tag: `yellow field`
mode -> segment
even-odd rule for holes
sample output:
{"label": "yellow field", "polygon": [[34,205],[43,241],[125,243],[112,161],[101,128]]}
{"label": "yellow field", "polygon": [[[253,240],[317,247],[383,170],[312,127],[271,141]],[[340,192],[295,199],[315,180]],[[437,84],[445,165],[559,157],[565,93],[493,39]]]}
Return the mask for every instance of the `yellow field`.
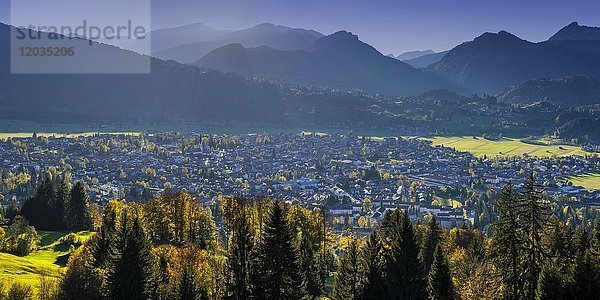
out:
{"label": "yellow field", "polygon": [[587,173],[585,174],[580,175],[576,176],[573,176],[565,178],[573,183],[573,186],[580,186],[588,190],[600,190],[600,173]]}
{"label": "yellow field", "polygon": [[540,157],[563,156],[578,155],[583,156],[590,153],[584,151],[579,147],[568,145],[536,145],[524,143],[518,139],[504,138],[498,141],[487,140],[481,137],[466,136],[452,137],[437,136],[432,138],[424,138],[430,140],[434,146],[441,145],[445,147],[454,148],[459,151],[469,152],[476,156],[481,157],[485,155],[489,157],[502,156],[522,156],[525,154],[532,157]]}
{"label": "yellow field", "polygon": [[[63,133],[37,133],[38,136],[51,137],[65,137],[69,138],[86,137],[92,136],[96,134],[100,134],[121,135],[121,134],[128,135],[132,135],[136,136],[139,135],[139,132],[85,132],[81,133],[71,133],[67,134]],[[33,132],[19,132],[17,133],[0,133],[0,139],[15,138],[29,138],[33,136]]]}

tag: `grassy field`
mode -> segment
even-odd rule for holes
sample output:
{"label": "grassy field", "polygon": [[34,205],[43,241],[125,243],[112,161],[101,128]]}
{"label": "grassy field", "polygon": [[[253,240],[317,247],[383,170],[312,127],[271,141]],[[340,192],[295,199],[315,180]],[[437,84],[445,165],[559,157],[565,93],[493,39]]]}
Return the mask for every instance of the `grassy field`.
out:
{"label": "grassy field", "polygon": [[496,141],[485,139],[481,137],[465,136],[451,137],[438,136],[426,139],[432,141],[433,145],[442,145],[445,147],[454,148],[459,151],[469,152],[476,156],[481,157],[485,155],[489,157],[502,156],[522,156],[525,154],[532,157],[542,157],[561,156],[580,155],[591,154],[582,150],[580,147],[568,145],[535,145],[522,142],[518,139],[506,138]]}
{"label": "grassy field", "polygon": [[[56,263],[57,258],[61,255],[68,253],[68,248],[58,245],[57,241],[62,237],[68,235],[68,232],[49,232],[39,231],[40,239],[40,249],[24,257],[17,256],[5,253],[0,253],[0,280],[7,280],[10,282],[19,282],[30,285],[36,289],[40,283],[40,278],[43,274],[49,278],[58,278],[65,267]],[[82,241],[86,240],[93,234],[90,232],[80,232],[75,235]]]}
{"label": "grassy field", "polygon": [[588,190],[600,190],[600,173],[586,173],[584,174],[578,175],[565,178],[573,183],[573,186],[580,186]]}

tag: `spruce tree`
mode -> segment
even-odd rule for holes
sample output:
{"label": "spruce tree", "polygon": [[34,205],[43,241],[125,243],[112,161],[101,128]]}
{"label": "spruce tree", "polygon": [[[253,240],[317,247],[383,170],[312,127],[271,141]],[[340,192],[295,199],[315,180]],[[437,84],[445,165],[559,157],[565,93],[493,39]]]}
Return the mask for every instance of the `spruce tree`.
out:
{"label": "spruce tree", "polygon": [[60,223],[60,227],[64,229],[68,229],[68,221],[67,223],[68,215],[68,207],[70,203],[70,199],[71,187],[67,177],[63,177],[59,183],[56,189],[55,205],[57,213],[61,218],[57,221]]}
{"label": "spruce tree", "polygon": [[89,209],[89,199],[86,190],[85,185],[79,180],[71,190],[70,201],[68,207],[68,214],[67,220],[69,225],[69,229],[78,231],[81,230],[87,230],[91,229],[91,220],[88,209]]}
{"label": "spruce tree", "polygon": [[184,266],[177,290],[178,300],[197,300],[208,299],[208,296],[203,293],[202,289],[199,288],[196,282],[196,272],[192,267],[188,266]]}
{"label": "spruce tree", "polygon": [[359,247],[356,238],[350,236],[350,240],[340,260],[338,269],[335,275],[333,293],[332,298],[338,300],[354,300],[361,299],[362,291],[362,271],[359,259]]}
{"label": "spruce tree", "polygon": [[543,268],[540,274],[538,283],[537,292],[537,300],[556,300],[565,299],[565,284],[562,276],[558,269],[551,264],[546,264]]}
{"label": "spruce tree", "polygon": [[22,206],[21,213],[29,222],[33,226],[41,230],[61,230],[60,225],[62,218],[58,213],[54,205],[56,196],[53,184],[51,179],[48,175],[38,187],[34,196],[29,198]]}
{"label": "spruce tree", "polygon": [[111,252],[110,263],[108,269],[107,281],[105,294],[108,299],[123,300],[148,299],[152,298],[154,291],[152,287],[153,283],[153,271],[154,267],[151,252],[151,244],[143,229],[142,222],[137,212],[130,213],[128,209],[124,209],[120,220],[120,224],[111,248]]}
{"label": "spruce tree", "polygon": [[315,252],[306,235],[303,235],[301,241],[299,249],[299,262],[300,270],[302,278],[302,288],[304,292],[313,297],[318,297],[322,292],[321,288],[320,277],[319,263],[315,256]]}
{"label": "spruce tree", "polygon": [[286,220],[287,209],[282,202],[276,201],[271,205],[270,210],[264,224],[260,242],[256,250],[254,262],[252,268],[254,282],[252,294],[257,299],[271,299],[275,300],[286,299],[298,299],[302,297],[302,292],[299,288],[301,284],[301,277],[298,264],[298,251],[294,244],[294,238],[287,219]]}
{"label": "spruce tree", "polygon": [[419,258],[419,248],[413,227],[409,219],[408,214],[398,209],[391,216],[392,222],[389,227],[389,235],[390,243],[387,258],[388,265],[387,272],[387,293],[393,299],[424,299],[426,295],[422,264]]}
{"label": "spruce tree", "polygon": [[581,300],[587,300],[598,299],[598,295],[600,295],[600,271],[589,252],[577,255],[573,269],[573,281],[572,292],[576,299]]}
{"label": "spruce tree", "polygon": [[454,289],[447,260],[442,250],[442,246],[437,246],[435,251],[434,260],[430,269],[427,288],[429,299],[434,300],[450,300],[454,299]]}
{"label": "spruce tree", "polygon": [[247,211],[245,203],[240,203],[232,219],[231,230],[231,234],[228,251],[228,263],[231,273],[231,289],[234,299],[247,299],[250,294],[250,269],[251,265],[250,256],[252,249],[253,241],[253,237],[249,219],[250,214]]}
{"label": "spruce tree", "polygon": [[423,263],[425,274],[428,274],[432,263],[433,263],[435,251],[437,245],[440,238],[439,228],[437,223],[435,217],[432,217],[428,223],[427,226],[428,229],[423,238],[421,245],[420,252],[420,256]]}
{"label": "spruce tree", "polygon": [[506,286],[506,299],[517,299],[523,294],[522,267],[521,263],[522,257],[521,245],[523,240],[520,230],[517,194],[512,184],[508,183],[502,190],[498,198],[496,203],[498,211],[498,220],[493,225],[493,234],[491,254],[494,263],[498,271],[498,274]]}
{"label": "spruce tree", "polygon": [[544,262],[546,255],[542,242],[542,237],[545,233],[545,229],[549,219],[550,213],[546,202],[541,195],[540,187],[535,181],[534,173],[531,173],[528,179],[524,184],[523,191],[520,196],[519,202],[520,214],[519,218],[524,239],[523,240],[524,254],[523,258],[524,266],[524,277],[527,285],[526,290],[526,298],[531,299],[535,299],[538,277]]}
{"label": "spruce tree", "polygon": [[378,233],[375,230],[370,236],[366,244],[362,249],[360,259],[364,275],[363,290],[362,299],[369,300],[384,299],[388,297],[385,293],[384,281],[385,265],[385,260],[383,256],[383,247]]}

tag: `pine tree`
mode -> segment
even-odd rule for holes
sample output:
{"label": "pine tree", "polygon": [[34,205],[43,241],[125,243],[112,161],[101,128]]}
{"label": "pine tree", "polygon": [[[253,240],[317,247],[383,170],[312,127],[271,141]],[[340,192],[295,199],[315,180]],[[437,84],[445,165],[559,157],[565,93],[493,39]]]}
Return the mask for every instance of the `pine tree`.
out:
{"label": "pine tree", "polygon": [[580,227],[576,230],[574,241],[575,239],[574,248],[574,253],[575,255],[579,255],[584,253],[590,249],[591,244],[590,235],[585,229],[584,227]]}
{"label": "pine tree", "polygon": [[144,299],[152,298],[153,292],[152,286],[153,282],[153,259],[151,253],[151,246],[149,238],[145,234],[138,212],[130,212],[126,208],[122,213],[120,224],[111,249],[110,263],[108,269],[107,281],[105,294],[107,298],[119,300]]}
{"label": "pine tree", "polygon": [[320,276],[319,263],[315,256],[315,252],[306,235],[303,235],[301,241],[299,249],[299,262],[300,270],[302,278],[302,289],[309,295],[313,297],[317,297],[321,295],[322,289],[321,291]]}
{"label": "pine tree", "polygon": [[248,299],[250,292],[250,269],[251,265],[250,256],[252,250],[253,238],[249,220],[249,214],[246,207],[245,202],[240,201],[235,215],[232,219],[231,230],[231,237],[229,242],[228,255],[228,262],[231,273],[231,288],[234,299]]}
{"label": "pine tree", "polygon": [[68,206],[70,203],[70,199],[71,187],[66,177],[61,179],[56,189],[55,208],[56,206],[57,214],[61,218],[57,221],[60,223],[60,227],[64,229],[68,229]]}
{"label": "pine tree", "polygon": [[506,286],[506,299],[517,299],[523,294],[523,282],[521,277],[522,269],[521,263],[522,257],[521,244],[523,239],[520,230],[517,194],[512,184],[508,183],[502,190],[497,200],[498,216],[498,220],[493,226],[493,237],[491,254],[495,265],[498,270],[498,274]]}
{"label": "pine tree", "polygon": [[547,249],[548,255],[554,267],[557,268],[560,273],[568,273],[569,269],[572,265],[576,250],[576,246],[573,243],[573,233],[570,227],[558,221],[554,221],[549,228],[551,229],[548,238],[548,245]]}
{"label": "pine tree", "polygon": [[388,264],[387,273],[387,293],[394,299],[421,299],[425,298],[425,288],[422,264],[419,258],[419,249],[414,230],[407,213],[397,209],[391,216],[392,221],[388,227],[390,243],[387,259]]}
{"label": "pine tree", "polygon": [[432,263],[433,263],[435,253],[438,242],[440,238],[439,228],[435,218],[433,216],[427,225],[428,230],[425,235],[421,244],[420,252],[420,256],[423,263],[425,274],[428,274]]}
{"label": "pine tree", "polygon": [[366,244],[362,249],[360,259],[364,275],[363,290],[362,299],[367,300],[374,300],[386,298],[384,283],[385,261],[383,254],[383,249],[379,234],[375,231],[370,236]]}
{"label": "pine tree", "polygon": [[197,300],[208,299],[208,296],[204,294],[198,286],[196,282],[196,274],[194,268],[189,266],[185,266],[182,273],[181,277],[179,281],[178,291],[178,300]]}
{"label": "pine tree", "polygon": [[56,194],[51,179],[48,175],[37,189],[35,195],[27,200],[23,205],[21,209],[21,213],[36,229],[47,230],[60,230],[65,228],[60,228],[60,220],[62,220],[62,216],[59,216],[55,206],[54,208]]}
{"label": "pine tree", "polygon": [[551,264],[546,264],[543,268],[541,273],[540,273],[537,290],[537,300],[556,300],[565,299],[565,283],[562,277],[560,272]]}
{"label": "pine tree", "polygon": [[89,199],[85,187],[85,185],[80,181],[75,184],[71,191],[70,200],[68,207],[68,214],[67,220],[69,225],[69,229],[74,230],[86,230],[91,229],[91,219],[88,211],[89,205]]}
{"label": "pine tree", "polygon": [[339,300],[354,300],[361,299],[362,291],[362,272],[359,260],[359,247],[356,238],[350,236],[350,240],[340,260],[338,269],[335,275],[333,293],[332,298]]}
{"label": "pine tree", "polygon": [[450,300],[454,299],[454,289],[450,273],[449,266],[441,246],[437,246],[436,249],[433,262],[428,277],[428,284],[427,289],[430,300]]}
{"label": "pine tree", "polygon": [[572,294],[579,300],[587,300],[598,299],[598,295],[600,295],[600,271],[598,267],[594,262],[589,252],[577,256],[573,268],[573,281]]}
{"label": "pine tree", "polygon": [[272,204],[267,218],[265,221],[261,239],[255,254],[255,260],[252,267],[253,277],[254,281],[252,294],[257,299],[271,299],[275,300],[286,299],[298,299],[302,297],[302,291],[298,288],[301,284],[301,277],[298,265],[298,251],[294,245],[294,238],[288,222],[286,218],[287,209],[282,202],[277,201]]}
{"label": "pine tree", "polygon": [[547,204],[543,198],[538,184],[536,184],[534,175],[532,172],[524,185],[524,189],[520,196],[519,202],[521,230],[524,236],[523,244],[524,248],[524,254],[523,258],[524,266],[524,276],[527,285],[526,290],[526,298],[531,299],[535,299],[538,277],[546,255],[542,243],[542,239],[550,214]]}

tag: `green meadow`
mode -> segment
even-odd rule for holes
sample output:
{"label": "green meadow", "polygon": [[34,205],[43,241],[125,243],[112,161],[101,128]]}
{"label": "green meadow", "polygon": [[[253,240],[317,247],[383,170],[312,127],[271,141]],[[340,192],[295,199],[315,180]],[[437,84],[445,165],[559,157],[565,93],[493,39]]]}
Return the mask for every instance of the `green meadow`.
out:
{"label": "green meadow", "polygon": [[[58,279],[65,266],[57,260],[60,256],[69,253],[69,247],[62,244],[60,239],[70,234],[67,232],[53,232],[39,231],[40,241],[40,249],[29,254],[29,255],[22,257],[6,253],[0,253],[0,280],[6,280],[9,282],[20,282],[31,286],[37,290],[40,284],[40,277],[45,276],[49,279]],[[93,235],[91,232],[80,232],[76,234],[77,240],[83,242]]]}
{"label": "green meadow", "polygon": [[464,136],[455,136],[453,137],[439,136],[428,138],[423,138],[431,141],[434,146],[441,145],[445,147],[454,148],[458,151],[468,152],[479,157],[485,156],[490,157],[500,156],[504,157],[509,156],[521,156],[526,155],[532,157],[540,157],[563,156],[578,155],[583,156],[587,154],[592,154],[581,149],[581,147],[569,145],[531,144],[522,142],[521,140],[512,138],[503,138],[499,140],[489,140],[482,137]]}
{"label": "green meadow", "polygon": [[574,186],[580,186],[588,190],[600,190],[600,173],[587,173],[579,175],[567,177],[566,180],[568,180],[572,182]]}

